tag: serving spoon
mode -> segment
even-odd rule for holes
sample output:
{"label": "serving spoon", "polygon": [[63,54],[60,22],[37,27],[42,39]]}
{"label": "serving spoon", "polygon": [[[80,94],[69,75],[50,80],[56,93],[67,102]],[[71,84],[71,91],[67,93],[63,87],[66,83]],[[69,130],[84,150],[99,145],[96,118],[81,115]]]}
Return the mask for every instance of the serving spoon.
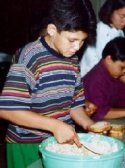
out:
{"label": "serving spoon", "polygon": [[98,155],[103,155],[103,153],[99,152],[96,151],[86,144],[84,143],[80,144],[83,146],[81,146],[83,150],[86,149],[92,153]]}

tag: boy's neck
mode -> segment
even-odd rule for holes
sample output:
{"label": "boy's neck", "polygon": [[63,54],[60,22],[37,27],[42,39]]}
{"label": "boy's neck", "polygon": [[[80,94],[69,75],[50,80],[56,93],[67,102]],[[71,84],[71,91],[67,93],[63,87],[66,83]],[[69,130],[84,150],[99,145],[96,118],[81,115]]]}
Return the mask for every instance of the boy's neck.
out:
{"label": "boy's neck", "polygon": [[53,43],[52,38],[48,35],[47,35],[44,37],[46,42],[50,48],[55,49],[53,50],[57,51]]}

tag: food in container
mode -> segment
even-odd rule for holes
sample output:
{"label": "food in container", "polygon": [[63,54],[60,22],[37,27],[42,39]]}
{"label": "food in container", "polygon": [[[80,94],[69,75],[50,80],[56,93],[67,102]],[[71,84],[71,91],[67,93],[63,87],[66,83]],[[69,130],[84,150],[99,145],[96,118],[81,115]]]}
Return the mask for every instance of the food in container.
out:
{"label": "food in container", "polygon": [[95,152],[95,153],[92,152],[83,147],[79,148],[81,147],[78,148],[76,144],[70,145],[72,144],[66,144],[52,143],[47,145],[45,149],[52,152],[68,155],[72,155],[85,156],[96,156],[99,154],[97,153],[104,154],[109,154],[115,152],[119,151],[118,150],[118,145],[116,143],[112,143],[112,145],[108,142],[104,140],[101,140],[96,137],[92,136],[91,141],[87,142],[85,140],[81,140],[81,144],[82,144],[88,147],[88,149],[89,149]]}
{"label": "food in container", "polygon": [[69,151],[66,145],[66,150],[68,150],[68,151],[63,150],[66,144],[63,144],[63,148],[61,148],[62,151],[60,153],[60,149],[56,150],[58,149],[53,149],[56,151],[53,151],[51,144],[54,145],[58,145],[60,146],[61,144],[58,144],[55,138],[53,137],[51,137],[45,140],[41,143],[39,148],[42,155],[41,159],[42,159],[44,166],[44,168],[66,168],[70,167],[75,168],[77,167],[82,168],[86,167],[87,168],[94,168],[92,167],[101,168],[121,168],[122,161],[124,156],[125,148],[124,143],[121,142],[121,141],[114,138],[108,137],[103,135],[93,134],[87,133],[85,134],[83,133],[77,135],[79,136],[81,142],[89,144],[93,148],[97,149],[96,147],[99,146],[98,150],[103,151],[103,154],[101,155],[96,155],[85,151],[81,151],[81,149],[76,146],[72,148]]}

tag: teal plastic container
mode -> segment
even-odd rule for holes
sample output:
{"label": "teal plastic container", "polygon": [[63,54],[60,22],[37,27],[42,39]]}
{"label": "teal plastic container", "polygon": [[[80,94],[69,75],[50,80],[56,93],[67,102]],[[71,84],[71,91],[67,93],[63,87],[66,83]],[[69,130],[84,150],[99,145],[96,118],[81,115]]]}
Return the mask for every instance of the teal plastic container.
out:
{"label": "teal plastic container", "polygon": [[45,168],[84,168],[94,168],[92,167],[99,168],[122,168],[122,163],[125,152],[125,144],[119,140],[109,137],[101,135],[93,134],[92,134],[82,133],[77,135],[80,137],[81,141],[82,139],[88,142],[93,138],[93,136],[100,140],[104,140],[107,141],[112,145],[115,143],[117,143],[118,147],[118,151],[111,154],[102,155],[98,157],[86,156],[76,156],[72,155],[60,154],[49,151],[45,149],[48,144],[53,143],[57,143],[57,142],[54,137],[51,137],[45,140],[40,144],[39,149],[42,155],[42,160],[44,167]]}

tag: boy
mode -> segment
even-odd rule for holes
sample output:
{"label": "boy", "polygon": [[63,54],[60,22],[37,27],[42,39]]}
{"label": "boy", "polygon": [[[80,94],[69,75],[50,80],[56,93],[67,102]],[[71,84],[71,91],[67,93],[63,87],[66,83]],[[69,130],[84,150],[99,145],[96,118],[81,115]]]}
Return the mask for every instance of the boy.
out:
{"label": "boy", "polygon": [[91,39],[95,25],[95,15],[90,3],[88,0],[51,0],[49,6],[48,13],[42,23],[44,36],[33,42],[25,46],[20,55],[18,63],[12,66],[9,72],[5,86],[0,98],[0,117],[8,120],[16,124],[9,124],[6,138],[7,144],[7,163],[9,168],[27,168],[31,167],[38,168],[42,165],[40,161],[41,160],[38,153],[38,146],[41,141],[53,134],[59,143],[75,143],[80,147],[80,143],[74,128],[73,120],[83,128],[87,129],[93,122],[86,114],[83,108],[85,101],[80,76],[78,64],[78,59],[75,54],[81,47],[86,39]]}
{"label": "boy", "polygon": [[109,42],[105,47],[102,54],[102,58],[100,62],[89,72],[87,74],[83,79],[83,84],[84,86],[86,99],[90,101],[95,104],[97,108],[96,112],[92,115],[92,119],[97,120],[107,119],[120,118],[125,117],[125,83],[121,80],[125,73],[125,38],[121,37],[117,37]]}

